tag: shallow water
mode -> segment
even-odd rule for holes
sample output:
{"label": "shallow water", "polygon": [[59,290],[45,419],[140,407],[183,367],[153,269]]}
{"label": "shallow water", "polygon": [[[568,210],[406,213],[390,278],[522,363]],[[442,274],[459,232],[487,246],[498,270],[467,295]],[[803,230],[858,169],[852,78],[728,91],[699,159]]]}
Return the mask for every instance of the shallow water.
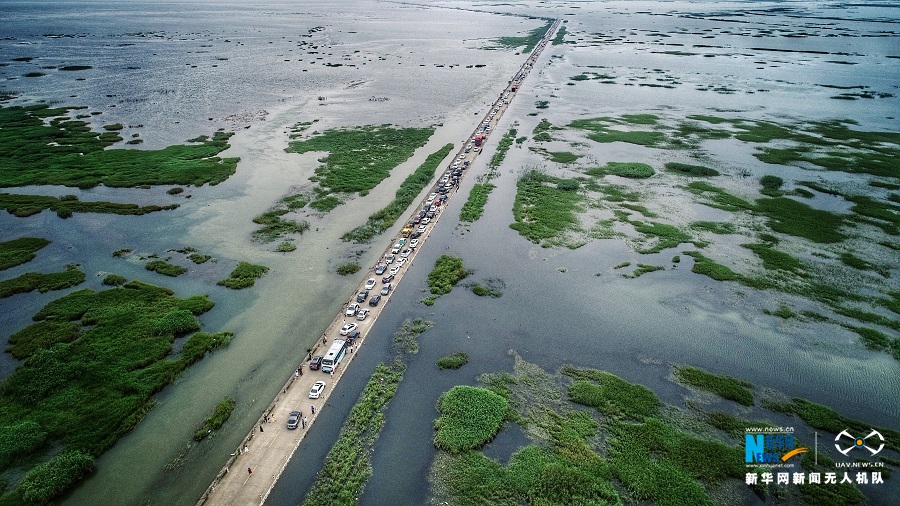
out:
{"label": "shallow water", "polygon": [[[0,47],[0,90],[103,111],[96,125],[122,122],[146,141],[141,147],[160,147],[221,128],[239,129],[226,156],[242,156],[236,175],[218,186],[190,189],[191,199],[166,195],[167,186],[146,190],[41,188],[39,192],[145,203],[182,203],[179,209],[138,217],[78,215],[64,221],[47,212],[24,220],[0,214],[0,241],[29,234],[54,240],[34,261],[3,273],[59,270],[68,262],[79,262],[88,275],[87,288],[99,289],[102,271],[170,286],[181,296],[207,292],[218,305],[201,319],[204,329],[235,331],[233,345],[199,363],[159,396],[159,404],[140,425],[98,461],[98,471],[64,501],[73,504],[190,504],[196,501],[341,304],[354,292],[358,278],[333,275],[334,266],[358,254],[361,266],[375,263],[382,240],[367,248],[340,243],[339,236],[389,201],[401,180],[438,146],[463,139],[523,59],[511,52],[478,50],[491,37],[514,34],[542,25],[541,20],[382,2],[340,3],[131,3],[127,10],[101,2],[86,4],[18,2],[3,4]],[[621,240],[594,241],[576,250],[539,248],[509,229],[517,173],[543,160],[525,149],[511,149],[481,220],[462,229],[455,222],[473,178],[469,175],[368,338],[367,343],[300,448],[268,502],[295,505],[302,497],[375,363],[387,356],[390,337],[406,317],[423,317],[437,324],[419,338],[421,346],[387,412],[387,424],[373,456],[374,473],[362,497],[362,504],[384,504],[401,496],[416,504],[427,502],[436,396],[458,383],[474,384],[479,373],[511,370],[511,349],[550,372],[566,363],[603,369],[656,390],[668,403],[680,404],[687,391],[670,383],[668,363],[688,363],[832,406],[845,414],[896,428],[900,412],[898,363],[886,354],[864,351],[854,334],[830,326],[781,320],[761,313],[786,296],[751,291],[690,274],[689,262],[672,269],[670,258],[686,248],[638,256]],[[896,129],[897,98],[849,101],[827,99],[837,91],[815,84],[865,85],[876,91],[897,92],[898,68],[896,37],[753,37],[765,29],[795,29],[799,22],[758,3],[580,2],[550,10],[540,4],[476,7],[534,15],[567,14],[570,40],[602,33],[622,40],[549,47],[495,131],[501,134],[516,122],[521,135],[528,135],[542,116],[559,125],[574,118],[647,112],[680,117],[724,108],[746,118],[856,118],[865,129]],[[286,154],[287,131],[295,122],[321,119],[314,129],[388,122],[410,127],[443,123],[432,140],[377,190],[311,222],[294,254],[280,255],[249,241],[253,217],[312,175],[318,154]],[[444,252],[461,256],[475,279],[500,278],[507,284],[502,298],[478,298],[460,286],[429,308],[419,303],[433,261]],[[796,1],[787,14],[802,14],[825,35],[844,28],[856,36],[894,30],[890,8],[860,7],[840,9]],[[219,261],[192,268],[176,280],[146,272],[137,258],[112,259],[111,252],[126,247],[157,255],[185,245],[217,257]],[[66,292],[0,299],[0,324],[5,336],[25,326],[40,306]],[[225,395],[236,398],[238,410],[217,436],[196,446],[188,441],[205,416]],[[241,259],[267,265],[273,270],[251,289],[236,293],[215,285]],[[625,145],[594,145],[588,148],[595,161],[661,161],[659,151]],[[742,167],[765,171],[746,149],[738,152],[713,144],[702,146],[730,174]],[[674,188],[672,201],[657,203],[678,218],[725,220],[720,211],[680,204]],[[565,83],[590,65],[610,67],[619,84]],[[667,270],[628,280],[612,267],[625,260],[667,266]],[[437,371],[437,357],[466,350],[471,361],[459,371]],[[820,49],[864,55],[851,56],[753,51],[753,47]],[[640,87],[657,78],[656,68],[680,82],[675,89]],[[85,64],[94,69],[69,72],[40,67]],[[710,84],[736,89],[731,95],[696,89]],[[662,54],[667,50],[717,53],[715,57]],[[533,117],[535,100],[550,100],[550,108]],[[16,364],[4,353],[0,371],[5,377]],[[468,2],[439,2],[432,5],[473,8]],[[486,172],[487,157],[480,157],[473,172]],[[865,18],[871,21],[828,20],[838,9],[841,18]],[[828,209],[827,195],[810,201]],[[21,77],[32,70],[48,74],[37,78]],[[858,65],[828,63],[851,57]],[[489,153],[501,136],[488,139]],[[696,43],[723,47],[691,49]]]}

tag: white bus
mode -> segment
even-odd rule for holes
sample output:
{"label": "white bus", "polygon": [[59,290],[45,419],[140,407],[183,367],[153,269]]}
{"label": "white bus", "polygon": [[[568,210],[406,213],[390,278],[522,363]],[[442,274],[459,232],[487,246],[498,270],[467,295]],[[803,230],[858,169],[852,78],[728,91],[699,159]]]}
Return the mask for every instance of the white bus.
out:
{"label": "white bus", "polygon": [[341,362],[345,355],[347,346],[345,340],[335,340],[322,360],[321,370],[324,372],[330,372]]}

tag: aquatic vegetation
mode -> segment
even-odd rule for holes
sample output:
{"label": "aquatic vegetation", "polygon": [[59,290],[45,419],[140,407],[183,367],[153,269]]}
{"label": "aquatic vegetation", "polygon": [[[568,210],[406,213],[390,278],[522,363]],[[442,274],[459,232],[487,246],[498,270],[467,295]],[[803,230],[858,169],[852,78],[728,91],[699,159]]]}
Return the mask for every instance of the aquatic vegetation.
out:
{"label": "aquatic vegetation", "polygon": [[561,373],[576,380],[568,387],[569,399],[579,404],[593,407],[605,415],[613,418],[635,420],[639,421],[656,415],[662,405],[656,395],[645,387],[629,383],[616,376],[606,372],[589,369],[581,369],[568,366],[563,366]]}
{"label": "aquatic vegetation", "polygon": [[634,162],[607,162],[606,166],[588,169],[584,173],[593,176],[615,175],[617,176],[636,179],[649,178],[655,174],[654,169],[649,164]]}
{"label": "aquatic vegetation", "polygon": [[623,275],[627,278],[636,278],[641,276],[647,273],[666,269],[662,266],[658,266],[640,263],[638,263],[636,269],[630,274]]}
{"label": "aquatic vegetation", "polygon": [[754,406],[754,397],[751,389],[753,384],[727,376],[715,375],[695,367],[685,366],[675,366],[675,375],[681,382],[716,394],[723,398],[731,400],[746,406]]}
{"label": "aquatic vegetation", "polygon": [[727,222],[696,221],[689,224],[689,228],[693,230],[697,230],[709,232],[715,234],[733,234],[737,233],[737,228],[735,224]]}
{"label": "aquatic vegetation", "polygon": [[233,289],[241,289],[251,287],[255,284],[255,279],[261,278],[269,272],[269,267],[249,263],[241,261],[238,265],[230,274],[228,278],[218,281],[217,284],[223,286]]}
{"label": "aquatic vegetation", "polygon": [[436,362],[439,369],[458,369],[468,362],[468,355],[464,352],[456,352],[443,357]]}
{"label": "aquatic vegetation", "polygon": [[535,127],[532,132],[532,137],[535,142],[551,142],[553,139],[550,133],[553,130],[559,128],[553,126],[546,118],[542,118],[540,122]]}
{"label": "aquatic vegetation", "polygon": [[164,210],[170,210],[178,208],[177,204],[162,206],[152,205],[146,206],[98,201],[80,201],[74,196],[64,196],[60,198],[49,196],[0,193],[0,209],[4,209],[17,217],[28,217],[39,213],[46,209],[54,210],[61,219],[71,217],[73,213],[95,213],[129,215],[141,215]]}
{"label": "aquatic vegetation", "polygon": [[501,165],[517,134],[516,128],[510,128],[504,135],[499,142],[495,152],[488,165],[491,170],[495,169]]}
{"label": "aquatic vegetation", "polygon": [[419,335],[430,327],[432,323],[417,318],[412,321],[406,320],[395,335],[392,363],[379,363],[344,422],[337,440],[329,452],[326,459],[303,503],[309,506],[317,506],[323,504],[354,505],[372,472],[371,456],[384,424],[388,406],[404,376],[408,354],[416,352],[410,343],[414,343]]}
{"label": "aquatic vegetation", "polygon": [[564,40],[566,33],[566,27],[564,26],[560,26],[552,41],[552,45],[558,45],[565,44]]}
{"label": "aquatic vegetation", "polygon": [[435,262],[435,268],[428,274],[427,283],[430,289],[430,294],[438,296],[449,293],[456,284],[471,273],[464,268],[462,259],[449,255],[441,255]]}
{"label": "aquatic vegetation", "polygon": [[773,249],[771,245],[763,243],[757,243],[753,244],[742,244],[741,246],[751,250],[762,260],[764,268],[770,270],[782,270],[805,276],[802,270],[802,264],[797,258],[789,254]]}
{"label": "aquatic vegetation", "polygon": [[145,266],[146,270],[157,272],[157,273],[172,277],[176,277],[187,272],[186,268],[179,266],[160,260],[154,260],[149,262]]}
{"label": "aquatic vegetation", "polygon": [[69,265],[65,271],[54,273],[41,273],[29,272],[12,279],[0,281],[0,298],[6,298],[17,294],[26,293],[37,290],[41,293],[69,288],[81,284],[85,279],[85,273],[77,269],[77,266]]}
{"label": "aquatic vegetation", "polygon": [[235,400],[227,397],[226,396],[214,409],[210,416],[206,418],[202,427],[195,432],[193,438],[196,441],[201,441],[211,434],[212,432],[217,430],[223,426],[225,422],[229,419],[235,407]]}
{"label": "aquatic vegetation", "polygon": [[467,200],[462,207],[460,211],[460,221],[471,222],[475,222],[483,215],[484,209],[490,193],[496,186],[490,183],[476,183],[471,189]]}
{"label": "aquatic vegetation", "polygon": [[592,119],[581,119],[570,122],[567,127],[585,130],[589,131],[587,138],[599,143],[624,142],[651,147],[662,147],[666,145],[668,139],[665,133],[657,131],[627,130],[619,130],[610,128],[611,121],[607,118],[596,118]]}
{"label": "aquatic vegetation", "polygon": [[697,244],[689,234],[672,225],[656,222],[645,223],[640,221],[632,220],[627,222],[634,226],[635,230],[646,237],[653,240],[651,245],[641,244],[636,248],[637,252],[642,254],[657,253],[667,249],[675,247],[682,243],[693,242],[696,246]]}
{"label": "aquatic vegetation", "polygon": [[422,128],[399,128],[387,125],[361,127],[356,129],[330,129],[303,140],[291,141],[285,151],[291,153],[322,151],[329,153],[319,160],[322,164],[316,170],[317,196],[309,205],[320,212],[328,212],[343,202],[334,193],[354,193],[365,194],[389,176],[392,169],[412,156],[413,152],[425,144],[434,131],[434,127]]}
{"label": "aquatic vegetation", "polygon": [[434,443],[437,448],[451,453],[456,453],[479,448],[494,438],[507,416],[508,404],[507,399],[487,389],[467,386],[457,386],[441,395],[438,401],[438,409],[442,415],[434,423],[436,431]]}
{"label": "aquatic vegetation", "polygon": [[411,175],[407,177],[396,192],[394,200],[385,207],[369,216],[366,224],[357,227],[341,236],[344,242],[367,243],[374,237],[390,228],[434,177],[436,169],[453,148],[453,144],[451,143],[430,154],[425,160]]}
{"label": "aquatic vegetation", "polygon": [[575,212],[585,197],[577,191],[572,191],[570,186],[566,186],[563,179],[551,176],[532,169],[522,175],[517,182],[517,191],[513,207],[515,223],[509,224],[511,228],[530,241],[547,247],[561,243],[563,234],[568,230],[578,230],[578,219]]}
{"label": "aquatic vegetation", "polygon": [[253,232],[252,235],[254,239],[264,243],[272,242],[286,234],[297,233],[301,234],[310,228],[309,223],[304,220],[299,222],[292,220],[281,218],[290,211],[286,209],[273,209],[255,217],[252,221],[257,224],[263,225],[263,227]]}
{"label": "aquatic vegetation", "polygon": [[338,266],[336,270],[337,274],[344,276],[356,273],[362,268],[358,263],[354,262],[350,262],[348,263],[344,263]]}
{"label": "aquatic vegetation", "polygon": [[488,286],[484,286],[477,283],[470,284],[471,291],[476,295],[481,297],[488,296],[498,298],[502,296],[502,292],[498,288],[494,286],[496,284],[488,282]]}
{"label": "aquatic vegetation", "polygon": [[159,150],[105,149],[122,138],[112,132],[100,133],[91,131],[88,122],[70,119],[66,116],[77,108],[67,107],[52,108],[45,103],[26,106],[0,106],[0,124],[6,125],[0,132],[0,158],[4,159],[5,169],[0,175],[0,187],[35,185],[59,185],[88,188],[101,184],[112,187],[128,187],[169,184],[202,186],[207,183],[216,184],[230,177],[236,170],[238,158],[222,158],[215,156],[229,147],[228,140],[232,134],[220,131],[209,138],[194,144],[170,146]]}
{"label": "aquatic vegetation", "polygon": [[123,276],[115,274],[109,274],[105,276],[102,282],[104,285],[111,286],[119,286],[123,285],[127,282],[127,278]]}
{"label": "aquatic vegetation", "polygon": [[16,344],[21,355],[30,357],[6,379],[0,392],[0,433],[17,434],[22,443],[1,459],[3,470],[19,466],[32,469],[3,500],[21,504],[25,495],[43,503],[61,494],[77,482],[87,464],[100,455],[131,430],[154,405],[153,396],[183,371],[210,351],[228,345],[231,333],[208,334],[198,333],[187,339],[179,355],[171,356],[174,341],[184,335],[160,334],[159,322],[170,314],[185,311],[194,316],[208,311],[214,304],[204,297],[176,298],[171,290],[133,281],[121,287],[101,291],[79,290],[49,303],[34,316],[35,323],[16,334]]}
{"label": "aquatic vegetation", "polygon": [[747,201],[733,195],[722,189],[702,181],[694,181],[683,187],[688,191],[702,197],[704,199],[703,203],[711,207],[729,211],[751,210],[754,209],[754,205]]}
{"label": "aquatic vegetation", "polygon": [[704,166],[687,164],[675,162],[667,162],[664,166],[666,170],[679,174],[698,177],[711,177],[720,175],[719,171]]}
{"label": "aquatic vegetation", "polygon": [[845,218],[841,215],[813,208],[803,203],[789,198],[780,197],[768,199],[757,199],[755,210],[769,218],[768,225],[774,231],[805,238],[818,243],[839,243],[846,237],[840,230],[845,223]]}
{"label": "aquatic vegetation", "polygon": [[11,241],[0,242],[0,271],[8,269],[28,262],[35,258],[35,253],[50,244],[52,242],[44,238],[22,237]]}
{"label": "aquatic vegetation", "polygon": [[202,264],[212,259],[212,256],[203,254],[196,253],[192,253],[188,255],[188,259],[197,264]]}
{"label": "aquatic vegetation", "polygon": [[[530,30],[526,36],[505,36],[492,40],[496,46],[511,49],[516,49],[522,46],[521,54],[526,54],[532,51],[537,44],[552,26],[552,21],[548,21],[545,25]],[[495,49],[495,47],[490,47],[486,49]]]}

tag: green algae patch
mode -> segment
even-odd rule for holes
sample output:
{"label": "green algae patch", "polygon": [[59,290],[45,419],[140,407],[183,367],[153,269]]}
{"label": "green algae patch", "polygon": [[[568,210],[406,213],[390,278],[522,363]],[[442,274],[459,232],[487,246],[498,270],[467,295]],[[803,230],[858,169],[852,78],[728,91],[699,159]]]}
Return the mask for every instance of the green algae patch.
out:
{"label": "green algae patch", "polygon": [[[522,175],[517,182],[517,191],[513,206],[513,214],[515,222],[509,226],[530,241],[548,247],[565,243],[564,233],[578,229],[578,219],[575,213],[580,207],[585,197],[577,191],[578,185],[576,181],[554,177],[538,171],[532,170]],[[569,184],[569,180],[576,184]]]}
{"label": "green algae patch", "polygon": [[585,173],[592,176],[597,176],[614,175],[627,178],[638,179],[649,178],[655,174],[654,169],[649,164],[634,162],[608,162],[605,166],[586,170]]}
{"label": "green algae patch", "polygon": [[196,441],[201,441],[214,432],[221,428],[230,417],[236,405],[234,399],[225,397],[214,409],[210,416],[206,418],[201,428],[194,433],[193,439]]}
{"label": "green algae patch", "polygon": [[329,129],[305,139],[291,141],[285,151],[291,153],[302,153],[322,151],[328,153],[319,160],[322,164],[315,171],[315,180],[318,184],[316,198],[309,205],[321,213],[328,212],[342,203],[335,194],[348,194],[357,193],[364,195],[388,177],[392,169],[412,156],[414,151],[425,144],[434,131],[434,127],[422,128],[400,128],[387,125],[361,127],[354,129]]}
{"label": "green algae patch", "polygon": [[239,262],[238,266],[231,272],[228,278],[218,281],[217,284],[223,286],[233,289],[241,289],[251,287],[255,284],[255,280],[262,277],[268,273],[269,268],[265,266],[253,264],[246,262]]}
{"label": "green algae patch", "polygon": [[0,131],[0,156],[4,161],[4,168],[0,173],[0,187],[9,187],[31,185],[59,185],[84,188],[90,188],[101,184],[112,187],[128,187],[169,184],[202,186],[207,183],[216,184],[230,177],[236,170],[238,158],[221,158],[216,156],[230,146],[227,141],[232,134],[220,131],[196,144],[170,146],[159,150],[105,149],[121,139],[113,130],[101,133],[91,130],[88,123],[66,117],[74,108],[69,107],[51,108],[44,103],[27,106],[0,107],[0,124],[5,125]]}
{"label": "green algae patch", "polygon": [[682,382],[691,386],[714,393],[723,398],[731,400],[745,406],[753,406],[755,401],[751,389],[753,384],[727,376],[714,375],[698,368],[687,366],[679,366],[675,368],[675,376]]}
{"label": "green algae patch", "polygon": [[4,209],[11,214],[17,217],[28,217],[40,213],[46,209],[56,212],[60,218],[69,218],[75,213],[92,213],[130,215],[142,215],[159,211],[176,209],[180,206],[176,204],[163,206],[153,205],[147,206],[99,201],[81,201],[74,195],[59,197],[36,195],[31,195],[0,193],[0,209]]}
{"label": "green algae patch", "polygon": [[0,271],[8,269],[28,262],[35,258],[36,252],[42,249],[52,242],[44,238],[24,237],[8,241],[0,242]]}
{"label": "green algae patch", "polygon": [[145,269],[151,271],[164,275],[172,277],[176,277],[187,272],[188,269],[177,265],[171,264],[162,260],[154,260],[145,264]]}
{"label": "green algae patch", "polygon": [[[121,287],[99,291],[79,290],[49,303],[34,316],[35,323],[16,334],[16,348],[29,358],[6,379],[0,394],[0,433],[12,433],[22,442],[18,448],[1,447],[0,470],[15,468],[26,470],[26,475],[11,495],[33,495],[42,504],[62,494],[80,479],[72,477],[70,467],[61,465],[60,457],[49,457],[77,452],[91,462],[132,429],[154,405],[153,395],[174,380],[176,376],[207,353],[228,344],[232,337],[230,333],[209,334],[197,333],[186,340],[180,354],[172,355],[174,340],[185,336],[172,333],[160,334],[158,322],[174,311],[200,315],[214,305],[206,297],[176,298],[171,290],[134,281]],[[58,484],[49,490],[38,486],[37,482]]]}
{"label": "green algae patch", "polygon": [[367,243],[377,235],[389,229],[399,219],[409,206],[433,178],[437,168],[441,162],[450,152],[453,148],[453,143],[444,146],[428,156],[424,162],[410,175],[404,181],[396,192],[394,200],[385,207],[369,216],[366,223],[344,234],[341,239],[346,242]]}
{"label": "green algae patch", "polygon": [[440,369],[458,369],[468,362],[468,354],[464,352],[456,352],[440,358],[436,363],[437,367]]}
{"label": "green algae patch", "polygon": [[479,448],[493,439],[501,427],[507,415],[508,407],[507,399],[487,389],[467,386],[456,386],[441,396],[438,402],[438,409],[442,415],[435,421],[436,434],[433,442],[437,448],[452,453],[456,453]]}
{"label": "green algae patch", "polygon": [[49,291],[61,290],[79,285],[85,280],[85,273],[79,270],[73,265],[69,265],[65,271],[54,273],[41,273],[29,272],[12,279],[0,281],[0,298],[6,298],[17,294],[26,293],[37,290],[41,293],[45,293]]}
{"label": "green algae patch", "polygon": [[437,296],[449,293],[456,284],[471,273],[464,268],[462,259],[449,255],[441,255],[435,262],[435,268],[428,274],[427,282],[431,294]]}

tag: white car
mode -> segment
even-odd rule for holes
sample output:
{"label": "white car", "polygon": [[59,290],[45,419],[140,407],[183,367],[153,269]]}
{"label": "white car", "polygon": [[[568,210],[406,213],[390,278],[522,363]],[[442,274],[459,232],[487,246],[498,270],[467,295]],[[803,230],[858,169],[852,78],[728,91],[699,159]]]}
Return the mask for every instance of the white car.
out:
{"label": "white car", "polygon": [[343,325],[339,332],[341,336],[345,336],[354,331],[358,328],[358,324],[354,323],[348,323],[344,325]]}
{"label": "white car", "polygon": [[370,290],[374,288],[377,282],[375,278],[369,278],[366,282],[364,288],[366,290]]}
{"label": "white car", "polygon": [[420,226],[416,229],[419,233],[423,233],[425,232],[427,228],[426,225],[418,225]]}
{"label": "white car", "polygon": [[408,248],[408,249],[403,250],[400,255],[401,257],[401,259],[405,259],[409,257],[409,256],[412,252],[412,250]]}
{"label": "white car", "polygon": [[319,399],[326,386],[325,382],[320,380],[315,382],[311,389],[309,394],[309,398],[314,399]]}
{"label": "white car", "polygon": [[352,304],[349,304],[345,312],[345,316],[355,316],[359,310],[360,308],[359,304],[355,303],[350,303]]}
{"label": "white car", "polygon": [[409,244],[409,247],[412,248],[416,248],[419,243],[419,239],[412,239]]}
{"label": "white car", "polygon": [[427,217],[423,219],[422,218],[421,223],[422,225],[426,225],[430,223],[431,219]]}
{"label": "white car", "polygon": [[400,267],[404,265],[408,258],[402,257],[397,260],[397,267]]}
{"label": "white car", "polygon": [[429,198],[433,198],[432,199],[437,197],[439,195],[436,193],[431,193],[430,195],[429,193]]}
{"label": "white car", "polygon": [[396,265],[392,267],[389,269],[390,274],[395,275],[400,271],[401,267],[400,265]]}
{"label": "white car", "polygon": [[370,312],[371,311],[367,308],[363,308],[365,309],[360,309],[356,316],[357,320],[362,321],[366,320]]}

